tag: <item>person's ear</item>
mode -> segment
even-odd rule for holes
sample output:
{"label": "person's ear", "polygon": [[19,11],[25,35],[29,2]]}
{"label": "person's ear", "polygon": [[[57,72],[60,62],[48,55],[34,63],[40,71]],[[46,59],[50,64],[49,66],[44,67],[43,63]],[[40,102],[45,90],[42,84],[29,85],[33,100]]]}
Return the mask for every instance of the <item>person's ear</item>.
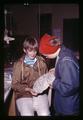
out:
{"label": "person's ear", "polygon": [[58,43],[58,45],[61,45],[62,44],[60,40]]}
{"label": "person's ear", "polygon": [[27,50],[23,49],[23,52],[26,53],[26,51]]}

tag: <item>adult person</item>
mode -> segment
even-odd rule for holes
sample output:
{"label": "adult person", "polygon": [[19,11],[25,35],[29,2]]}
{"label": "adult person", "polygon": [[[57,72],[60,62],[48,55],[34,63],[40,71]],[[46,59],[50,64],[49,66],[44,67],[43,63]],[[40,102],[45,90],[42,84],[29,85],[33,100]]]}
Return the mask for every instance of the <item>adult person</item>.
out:
{"label": "adult person", "polygon": [[55,91],[54,96],[54,104],[55,114],[58,115],[78,115],[79,113],[79,64],[77,59],[73,51],[69,48],[63,45],[62,41],[55,36],[49,35],[46,33],[40,38],[39,51],[40,53],[50,59],[55,58],[56,58],[55,69],[55,76],[56,76],[54,81],[53,82],[52,86],[54,91]]}

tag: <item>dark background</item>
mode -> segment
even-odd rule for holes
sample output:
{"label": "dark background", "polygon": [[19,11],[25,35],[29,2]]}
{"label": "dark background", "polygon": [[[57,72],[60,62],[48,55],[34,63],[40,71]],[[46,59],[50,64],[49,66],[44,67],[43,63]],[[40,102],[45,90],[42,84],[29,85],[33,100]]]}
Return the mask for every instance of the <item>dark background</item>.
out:
{"label": "dark background", "polygon": [[[9,46],[5,41],[4,44],[4,57],[5,63],[7,63],[11,61],[15,61],[23,54],[22,45],[23,42],[26,35],[31,35],[36,37],[39,43],[39,41],[41,36],[45,33],[52,34],[50,35],[55,35],[57,34],[53,31],[59,29],[60,31],[60,37],[65,45],[75,51],[79,50],[79,4],[31,4],[27,5],[21,4],[5,4],[4,11],[6,8],[7,12],[7,23],[8,35],[11,36],[15,37],[15,41],[10,42]],[[54,64],[55,60],[47,60],[46,58],[49,69],[50,68],[54,66]],[[11,33],[12,30],[12,35]]]}

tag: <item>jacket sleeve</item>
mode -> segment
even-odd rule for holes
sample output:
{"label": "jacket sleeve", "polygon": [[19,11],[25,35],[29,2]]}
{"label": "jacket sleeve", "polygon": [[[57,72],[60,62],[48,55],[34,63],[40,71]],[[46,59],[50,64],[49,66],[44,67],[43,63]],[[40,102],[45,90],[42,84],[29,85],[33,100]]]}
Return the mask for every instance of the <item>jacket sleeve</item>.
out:
{"label": "jacket sleeve", "polygon": [[79,87],[79,73],[74,63],[70,61],[66,60],[67,61],[62,61],[60,65],[59,63],[59,75],[61,76],[57,77],[56,78],[53,83],[53,88],[57,90],[55,91],[58,91],[61,95],[65,96],[69,96],[72,95],[77,92],[77,91]]}
{"label": "jacket sleeve", "polygon": [[21,84],[20,79],[21,81],[21,72],[22,68],[21,70],[21,64],[17,63],[15,63],[13,69],[12,83],[12,89],[15,91],[23,93],[25,92],[25,87],[29,87],[25,84]]}
{"label": "jacket sleeve", "polygon": [[40,57],[40,64],[42,71],[41,69],[42,74],[47,73],[48,72],[48,68],[45,60],[43,57]]}

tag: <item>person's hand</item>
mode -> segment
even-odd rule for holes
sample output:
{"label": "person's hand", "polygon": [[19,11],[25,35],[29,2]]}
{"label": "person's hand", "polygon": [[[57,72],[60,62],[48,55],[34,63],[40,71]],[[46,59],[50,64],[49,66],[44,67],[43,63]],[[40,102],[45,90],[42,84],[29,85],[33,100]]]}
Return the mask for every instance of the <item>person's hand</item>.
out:
{"label": "person's hand", "polygon": [[55,68],[52,68],[48,71],[51,73],[55,73]]}
{"label": "person's hand", "polygon": [[53,88],[51,83],[50,85],[49,83],[49,88],[52,89]]}
{"label": "person's hand", "polygon": [[34,91],[32,90],[34,89],[30,89],[30,93],[34,96],[37,96],[39,94],[37,93]]}
{"label": "person's hand", "polygon": [[37,96],[39,94],[37,93],[34,91],[32,90],[34,89],[29,88],[25,88],[26,93],[27,91],[31,93],[33,96]]}

